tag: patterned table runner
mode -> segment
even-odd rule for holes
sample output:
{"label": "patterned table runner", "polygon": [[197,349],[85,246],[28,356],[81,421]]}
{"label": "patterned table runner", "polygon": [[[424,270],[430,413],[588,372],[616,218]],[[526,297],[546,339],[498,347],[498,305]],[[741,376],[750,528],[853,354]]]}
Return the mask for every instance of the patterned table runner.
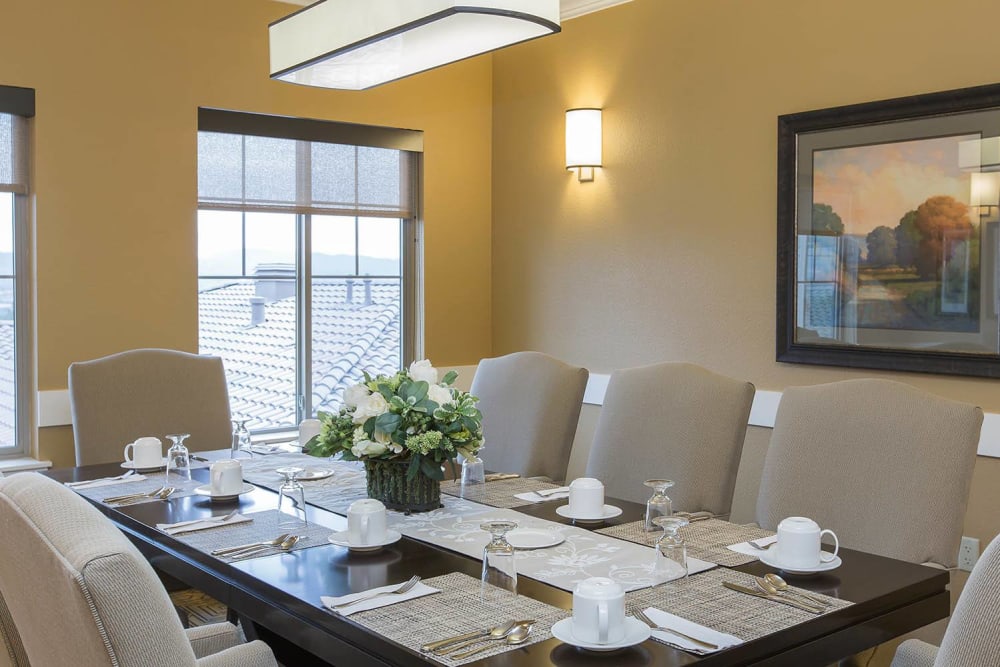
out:
{"label": "patterned table runner", "polygon": [[491,649],[462,660],[456,660],[448,656],[420,655],[439,664],[457,666],[528,646],[551,637],[550,627],[556,622],[570,616],[571,612],[522,596],[499,602],[484,602],[479,599],[480,581],[463,573],[452,573],[424,580],[428,586],[440,589],[439,593],[396,604],[353,614],[350,619],[418,653],[422,644],[480,629],[493,627],[513,619],[536,619],[535,624],[527,641],[517,646],[510,646],[500,641],[490,642]]}
{"label": "patterned table runner", "polygon": [[[244,516],[253,518],[252,522],[221,525],[218,527],[176,535],[172,537],[206,553],[218,549],[271,540],[284,533],[292,533],[303,537],[291,550],[292,551],[329,544],[327,539],[332,532],[328,527],[313,523],[298,529],[279,528],[278,523],[281,515],[276,509],[261,512],[249,513]],[[253,557],[272,556],[278,550],[269,550]],[[226,562],[233,562],[242,558],[229,558],[222,556],[215,557]]]}
{"label": "patterned table runner", "polygon": [[[680,581],[626,594],[627,613],[632,614],[637,610],[652,606],[721,632],[732,634],[747,642],[810,620],[819,616],[781,603],[759,598],[724,588],[722,581],[737,583],[753,589],[757,588],[751,575],[734,570],[717,569],[689,577],[686,581]],[[809,591],[813,595],[825,599],[832,605],[827,613],[849,606],[854,603]]]}
{"label": "patterned table runner", "polygon": [[441,483],[441,493],[499,508],[511,508],[523,506],[529,503],[514,497],[515,494],[555,488],[559,488],[560,485],[541,481],[521,478],[500,480],[469,487],[463,497],[461,482],[453,480]]}
{"label": "patterned table runner", "polygon": [[[194,495],[194,489],[205,483],[197,480],[187,480],[173,473],[168,480],[164,472],[156,472],[154,473],[144,473],[145,479],[138,481],[128,481],[121,483],[96,487],[72,488],[76,492],[92,500],[103,502],[103,498],[139,493],[147,493],[166,486],[171,486],[176,489],[168,498],[177,498]],[[159,498],[145,498],[137,502],[160,502]]]}
{"label": "patterned table runner", "polygon": [[[740,525],[717,519],[709,519],[694,522],[680,529],[679,533],[686,543],[689,556],[727,567],[733,567],[756,561],[757,557],[728,550],[729,545],[771,536],[776,533],[750,525]],[[647,533],[644,529],[644,521],[637,521],[600,529],[596,532],[652,547],[663,532]]]}

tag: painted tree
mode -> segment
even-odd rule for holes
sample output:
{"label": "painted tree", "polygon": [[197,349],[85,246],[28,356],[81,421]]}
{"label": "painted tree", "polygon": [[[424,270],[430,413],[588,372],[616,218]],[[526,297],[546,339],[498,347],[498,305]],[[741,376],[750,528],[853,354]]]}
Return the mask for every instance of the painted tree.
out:
{"label": "painted tree", "polygon": [[867,263],[872,266],[889,266],[896,263],[897,253],[897,245],[896,236],[892,228],[883,225],[875,228],[866,236],[867,251]]}
{"label": "painted tree", "polygon": [[843,223],[839,215],[833,210],[832,206],[822,203],[813,203],[811,233],[826,232],[843,233],[844,229]]}
{"label": "painted tree", "polygon": [[940,279],[943,262],[943,243],[944,235],[949,232],[962,231],[972,232],[972,224],[969,218],[967,205],[950,196],[938,195],[929,198],[917,208],[914,224],[921,236],[917,249],[916,266],[919,277],[926,279]]}
{"label": "painted tree", "polygon": [[915,265],[919,243],[921,235],[915,224],[917,214],[916,210],[911,210],[902,217],[894,230],[896,241],[897,264],[901,267],[909,267]]}

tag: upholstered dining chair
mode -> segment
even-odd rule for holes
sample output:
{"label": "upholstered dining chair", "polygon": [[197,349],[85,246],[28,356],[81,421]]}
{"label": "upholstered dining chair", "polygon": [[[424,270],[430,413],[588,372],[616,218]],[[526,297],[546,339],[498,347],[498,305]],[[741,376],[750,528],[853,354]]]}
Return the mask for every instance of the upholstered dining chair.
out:
{"label": "upholstered dining chair", "polygon": [[824,527],[835,531],[842,546],[917,563],[934,563],[948,568],[955,566],[983,416],[982,410],[974,405],[944,399],[906,384],[882,379],[859,379],[814,386],[787,388],[781,399],[763,469],[757,505],[757,517],[760,527],[773,530],[783,518],[794,515],[811,517]]}
{"label": "upholstered dining chair", "polygon": [[1000,635],[996,632],[1000,622],[1000,537],[993,540],[978,560],[958,600],[940,647],[935,647],[920,640],[910,639],[900,644],[891,667],[969,667],[975,665],[1000,665]]}
{"label": "upholstered dining chair", "polygon": [[231,442],[230,406],[222,358],[162,349],[137,349],[70,365],[68,379],[77,465],[121,461],[125,444],[143,436],[157,436],[169,446],[164,436],[175,433],[188,433],[191,437],[184,443],[193,451],[228,448]]}
{"label": "upholstered dining chair", "polygon": [[662,363],[648,366],[618,370],[612,373],[598,420],[586,470],[587,476],[601,479],[608,495],[641,503],[648,499],[652,491],[643,486],[643,480],[656,477],[674,480],[675,485],[667,492],[677,510],[710,512],[725,515],[729,513],[755,388],[751,383],[716,374],[697,365],[686,363]]}
{"label": "upholstered dining chair", "polygon": [[0,587],[31,667],[60,667],[71,665],[134,667],[277,667],[271,648],[259,641],[243,643],[240,631],[228,622],[195,628],[186,632],[150,565],[116,527],[88,502],[60,484],[42,475],[25,473],[0,480],[0,523],[4,537],[4,556],[0,561]]}
{"label": "upholstered dining chair", "polygon": [[540,352],[525,351],[481,360],[471,384],[471,393],[480,399],[478,406],[482,413],[485,444],[481,456],[487,469],[533,476],[543,476],[556,480],[564,480],[589,374],[588,369],[572,366]]}

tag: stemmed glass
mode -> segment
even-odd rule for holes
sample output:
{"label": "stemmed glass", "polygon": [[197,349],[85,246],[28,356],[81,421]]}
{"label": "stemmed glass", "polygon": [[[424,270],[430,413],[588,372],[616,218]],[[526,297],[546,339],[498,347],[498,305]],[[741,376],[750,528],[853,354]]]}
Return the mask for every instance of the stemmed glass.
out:
{"label": "stemmed glass", "polygon": [[646,506],[645,523],[645,532],[655,532],[658,525],[655,520],[660,517],[668,517],[672,515],[672,502],[665,492],[674,485],[674,481],[662,479],[652,479],[644,481],[644,485],[654,490],[653,494],[647,502]]}
{"label": "stemmed glass", "polygon": [[302,473],[304,468],[296,466],[286,466],[275,470],[285,478],[279,488],[278,509],[280,515],[278,527],[295,529],[304,527],[308,524],[306,516],[306,506],[304,496],[304,488],[296,479]]}
{"label": "stemmed glass", "polygon": [[253,456],[250,433],[245,426],[249,420],[245,419],[233,419],[233,432],[231,458],[236,458],[240,452],[245,452],[252,460]]}
{"label": "stemmed glass", "polygon": [[168,480],[172,472],[191,481],[191,467],[190,454],[188,449],[183,443],[191,434],[173,434],[165,436],[173,443],[167,452],[167,458],[166,475]]}
{"label": "stemmed glass", "polygon": [[686,549],[686,544],[682,537],[678,534],[678,530],[689,523],[687,518],[676,516],[661,516],[654,519],[655,524],[663,529],[663,535],[657,542],[655,546],[656,550],[654,574],[665,582],[677,579],[686,579],[688,572]]}
{"label": "stemmed glass", "polygon": [[482,601],[499,601],[517,597],[517,578],[514,547],[507,541],[506,534],[517,526],[516,522],[508,520],[494,520],[481,523],[480,528],[491,533],[491,541],[484,547],[480,597]]}

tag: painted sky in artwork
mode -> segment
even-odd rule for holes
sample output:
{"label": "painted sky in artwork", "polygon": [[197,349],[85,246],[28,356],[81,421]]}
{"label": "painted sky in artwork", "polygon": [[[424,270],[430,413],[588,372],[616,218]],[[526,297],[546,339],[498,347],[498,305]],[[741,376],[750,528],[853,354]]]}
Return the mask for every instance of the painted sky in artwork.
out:
{"label": "painted sky in artwork", "polygon": [[958,136],[865,146],[820,150],[813,153],[813,202],[830,204],[845,224],[845,234],[864,235],[880,225],[894,228],[908,211],[915,209],[929,197],[937,195],[949,195],[968,205],[970,197],[970,176],[959,169],[958,146],[961,141],[978,139],[977,135]]}

